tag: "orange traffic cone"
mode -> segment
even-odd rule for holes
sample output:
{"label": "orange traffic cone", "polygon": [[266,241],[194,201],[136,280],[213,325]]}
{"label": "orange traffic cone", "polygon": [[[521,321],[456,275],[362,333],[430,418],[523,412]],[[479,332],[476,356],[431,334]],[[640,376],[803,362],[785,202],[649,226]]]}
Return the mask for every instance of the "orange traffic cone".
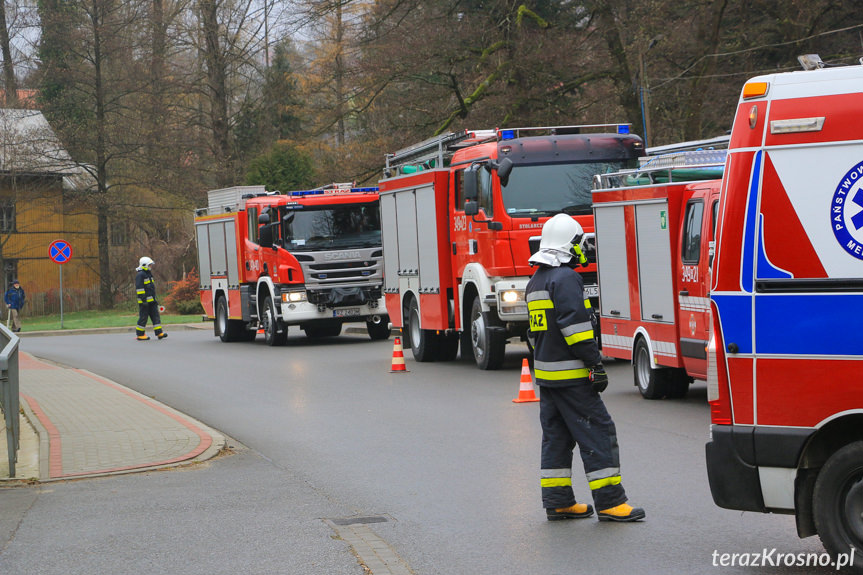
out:
{"label": "orange traffic cone", "polygon": [[406,368],[401,340],[401,337],[395,337],[394,342],[393,352],[391,373],[400,372],[409,372]]}
{"label": "orange traffic cone", "polygon": [[539,401],[534,392],[533,383],[529,367],[527,358],[524,358],[523,361],[520,382],[519,396],[511,401],[516,403],[531,402]]}

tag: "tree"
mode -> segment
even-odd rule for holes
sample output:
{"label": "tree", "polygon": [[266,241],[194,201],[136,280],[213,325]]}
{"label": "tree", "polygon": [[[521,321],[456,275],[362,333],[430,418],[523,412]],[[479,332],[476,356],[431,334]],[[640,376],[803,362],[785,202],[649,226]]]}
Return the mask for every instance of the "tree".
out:
{"label": "tree", "polygon": [[275,144],[269,152],[253,160],[250,164],[245,180],[247,185],[265,185],[268,190],[272,191],[276,190],[286,192],[310,187],[315,185],[315,173],[310,156],[284,141]]}

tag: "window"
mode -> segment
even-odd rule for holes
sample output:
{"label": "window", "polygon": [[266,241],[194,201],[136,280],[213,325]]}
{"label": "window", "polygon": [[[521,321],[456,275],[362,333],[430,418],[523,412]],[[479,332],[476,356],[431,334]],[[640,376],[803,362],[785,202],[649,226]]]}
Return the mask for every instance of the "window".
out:
{"label": "window", "polygon": [[479,170],[478,191],[478,196],[479,207],[484,210],[486,217],[490,219],[493,215],[493,192],[492,177],[487,164],[484,168]]}
{"label": "window", "polygon": [[252,207],[247,210],[248,226],[248,238],[251,242],[258,243],[258,231],[259,227],[258,220],[258,211],[257,207]]}
{"label": "window", "polygon": [[454,185],[454,209],[460,211],[464,210],[463,186],[465,170],[457,170]]}
{"label": "window", "polygon": [[7,259],[3,261],[4,281],[4,286],[10,286],[13,280],[18,278],[18,260],[12,259]]}
{"label": "window", "polygon": [[128,223],[124,221],[122,222],[111,222],[109,230],[109,240],[111,246],[124,246],[128,245]]}
{"label": "window", "polygon": [[715,239],[715,235],[718,218],[719,201],[715,200],[712,205],[711,237],[710,238],[711,241]]}
{"label": "window", "polygon": [[700,259],[701,235],[703,208],[703,201],[690,202],[687,206],[684,222],[682,253],[682,262],[690,264],[698,264]]}
{"label": "window", "polygon": [[15,202],[10,200],[0,204],[0,232],[15,232]]}

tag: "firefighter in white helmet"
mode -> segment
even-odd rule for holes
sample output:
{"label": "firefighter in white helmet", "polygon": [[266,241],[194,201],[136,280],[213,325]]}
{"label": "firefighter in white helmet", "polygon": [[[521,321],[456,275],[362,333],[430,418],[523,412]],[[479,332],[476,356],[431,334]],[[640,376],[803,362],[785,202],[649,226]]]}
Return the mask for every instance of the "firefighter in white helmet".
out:
{"label": "firefighter in white helmet", "polygon": [[135,281],[137,298],[139,309],[139,317],[136,327],[136,340],[145,341],[150,339],[145,330],[148,318],[152,321],[155,334],[159,340],[166,338],[167,334],[162,329],[158,304],[156,300],[156,290],[153,276],[150,268],[155,264],[150,257],[145,256],[140,258]]}
{"label": "firefighter in white helmet", "polygon": [[543,432],[541,458],[541,490],[548,521],[591,517],[594,511],[592,505],[576,502],[572,487],[573,449],[578,446],[589,486],[601,521],[636,521],[645,518],[645,510],[628,505],[621,479],[615,426],[599,394],[606,388],[608,381],[594,335],[591,303],[584,295],[583,280],[572,266],[586,263],[581,247],[584,235],[581,226],[567,214],[557,214],[544,224],[539,250],[528,261],[538,268],[525,289],[530,319],[529,336],[533,345],[536,382],[540,387],[540,419]]}

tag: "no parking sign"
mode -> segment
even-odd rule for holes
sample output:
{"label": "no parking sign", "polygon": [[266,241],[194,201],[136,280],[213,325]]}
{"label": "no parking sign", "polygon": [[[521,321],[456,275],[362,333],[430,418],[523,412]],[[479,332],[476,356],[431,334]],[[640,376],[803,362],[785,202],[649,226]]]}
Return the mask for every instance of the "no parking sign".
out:
{"label": "no parking sign", "polygon": [[54,241],[49,245],[48,254],[51,260],[60,265],[59,272],[60,287],[59,291],[60,299],[60,328],[63,329],[63,280],[62,265],[68,262],[72,257],[72,246],[65,240],[59,239]]}

